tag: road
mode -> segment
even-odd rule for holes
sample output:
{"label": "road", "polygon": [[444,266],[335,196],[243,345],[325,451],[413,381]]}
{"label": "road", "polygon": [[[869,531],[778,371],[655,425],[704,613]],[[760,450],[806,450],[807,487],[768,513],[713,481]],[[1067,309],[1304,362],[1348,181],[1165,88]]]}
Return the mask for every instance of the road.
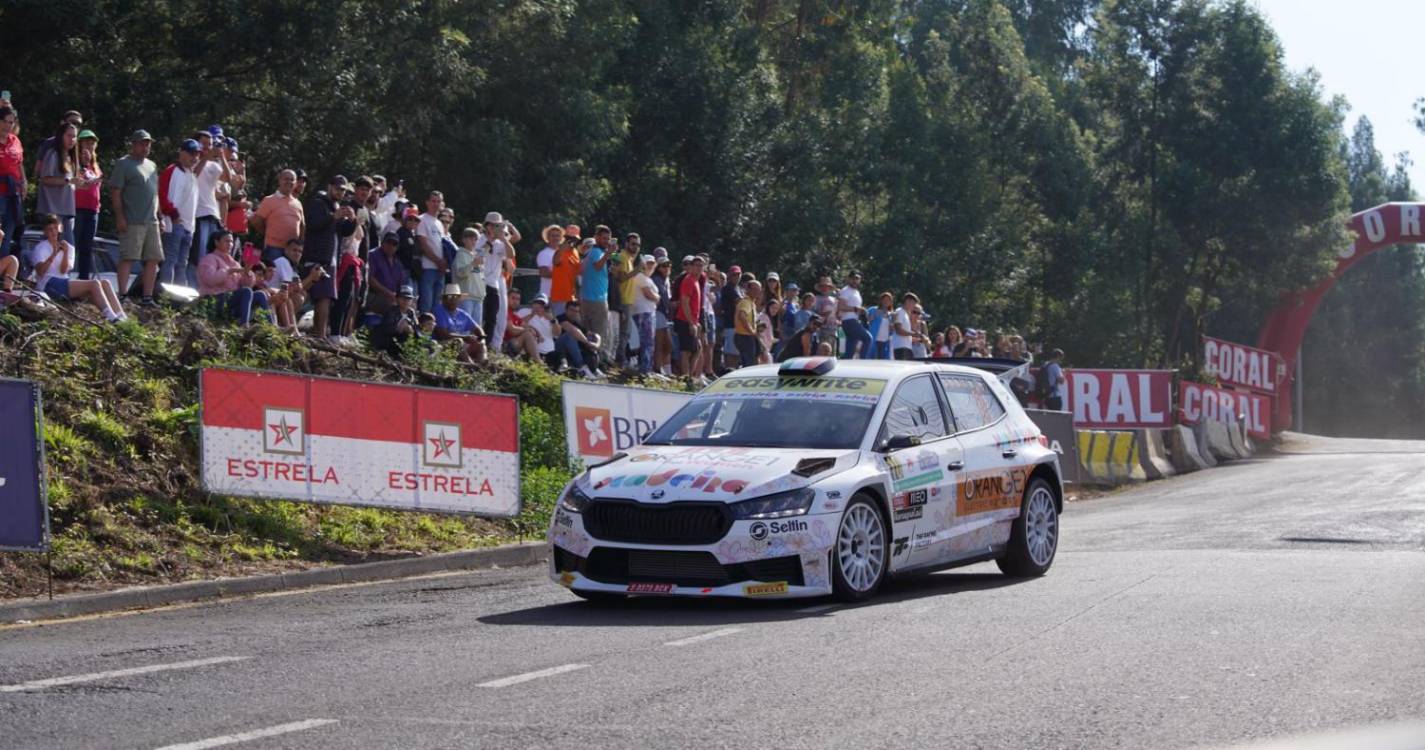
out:
{"label": "road", "polygon": [[1010,582],[988,564],[901,581],[870,605],[639,600],[611,610],[584,604],[545,580],[542,567],[472,572],[0,630],[0,744],[7,748],[217,746],[246,739],[240,748],[467,747],[778,747],[1195,748],[1385,721],[1425,718],[1425,443],[1301,439],[1291,442],[1292,454],[1247,461],[1070,505],[1057,564],[1044,579]]}

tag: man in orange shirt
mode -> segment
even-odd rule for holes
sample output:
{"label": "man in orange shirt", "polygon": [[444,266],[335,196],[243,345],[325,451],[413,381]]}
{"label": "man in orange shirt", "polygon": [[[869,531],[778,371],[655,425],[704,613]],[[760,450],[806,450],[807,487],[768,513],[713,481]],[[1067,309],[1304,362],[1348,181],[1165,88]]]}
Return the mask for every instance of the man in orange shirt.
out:
{"label": "man in orange shirt", "polygon": [[285,257],[285,248],[290,241],[304,237],[305,223],[303,206],[294,194],[297,182],[297,174],[288,168],[279,173],[277,192],[264,198],[249,222],[250,228],[264,234],[263,263],[270,264],[280,257]]}
{"label": "man in orange shirt", "polygon": [[577,295],[577,280],[581,267],[581,260],[578,249],[581,238],[581,228],[572,224],[565,227],[562,241],[556,251],[552,268],[550,296],[552,313],[557,316],[563,314],[567,303],[575,299]]}

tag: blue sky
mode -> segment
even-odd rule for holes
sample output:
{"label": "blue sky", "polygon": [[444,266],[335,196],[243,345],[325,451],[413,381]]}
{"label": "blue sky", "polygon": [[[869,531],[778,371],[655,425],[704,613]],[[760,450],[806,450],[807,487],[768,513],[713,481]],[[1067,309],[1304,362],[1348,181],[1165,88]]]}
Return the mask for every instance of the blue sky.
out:
{"label": "blue sky", "polygon": [[1425,0],[1254,0],[1258,7],[1271,21],[1284,47],[1288,67],[1294,70],[1317,69],[1327,96],[1343,95],[1353,107],[1346,120],[1348,134],[1361,114],[1367,116],[1374,125],[1376,144],[1388,165],[1394,164],[1394,153],[1408,150],[1416,163],[1409,172],[1416,195],[1425,195],[1425,136],[1413,126],[1413,101],[1425,95],[1425,76],[1419,75],[1425,61],[1420,37],[1425,33]]}

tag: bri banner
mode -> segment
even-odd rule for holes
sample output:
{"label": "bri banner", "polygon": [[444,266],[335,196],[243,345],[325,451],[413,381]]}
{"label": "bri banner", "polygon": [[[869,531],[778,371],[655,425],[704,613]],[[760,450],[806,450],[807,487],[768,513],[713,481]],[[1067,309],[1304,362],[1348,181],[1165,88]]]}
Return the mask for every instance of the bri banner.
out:
{"label": "bri banner", "polygon": [[615,453],[639,444],[664,421],[692,399],[692,394],[631,387],[583,383],[566,380],[561,385],[567,445],[570,456],[591,464],[610,459]]}
{"label": "bri banner", "polygon": [[203,482],[207,491],[232,495],[409,510],[510,517],[520,512],[518,401],[514,396],[474,393],[254,371],[204,369],[201,374]]}

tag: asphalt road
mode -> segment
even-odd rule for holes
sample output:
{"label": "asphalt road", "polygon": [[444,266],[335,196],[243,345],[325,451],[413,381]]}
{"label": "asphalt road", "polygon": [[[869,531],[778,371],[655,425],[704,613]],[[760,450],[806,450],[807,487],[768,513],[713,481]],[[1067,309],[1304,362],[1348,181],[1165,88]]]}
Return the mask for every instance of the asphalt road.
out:
{"label": "asphalt road", "polygon": [[899,582],[871,605],[643,600],[610,610],[585,604],[545,580],[542,567],[467,573],[0,630],[0,747],[211,747],[246,739],[239,747],[818,747],[1177,748],[1208,747],[1376,722],[1425,718],[1425,444],[1297,439],[1290,455],[1248,461],[1070,506],[1056,567],[1043,579],[1013,583],[988,564]]}

